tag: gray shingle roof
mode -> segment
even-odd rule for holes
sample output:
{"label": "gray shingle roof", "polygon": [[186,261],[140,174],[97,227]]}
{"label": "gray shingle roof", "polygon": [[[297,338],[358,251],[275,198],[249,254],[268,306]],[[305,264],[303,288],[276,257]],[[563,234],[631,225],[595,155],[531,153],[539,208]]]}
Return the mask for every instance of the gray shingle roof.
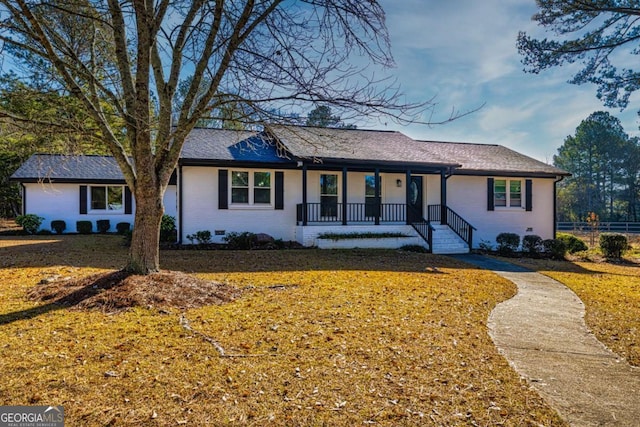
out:
{"label": "gray shingle roof", "polygon": [[186,139],[181,154],[181,159],[202,160],[212,160],[258,162],[281,162],[289,160],[277,155],[276,145],[261,135],[258,131],[241,131],[218,129],[206,129],[202,128],[193,130]]}
{"label": "gray shingle roof", "polygon": [[391,162],[396,163],[415,163],[440,166],[454,166],[459,164],[456,160],[443,158],[439,153],[428,149],[422,144],[397,131],[362,130],[274,125],[269,125],[268,129],[287,149],[293,155],[300,158],[314,158],[338,160]]}
{"label": "gray shingle roof", "polygon": [[[267,127],[267,132],[222,130],[218,129],[194,129],[185,142],[181,156],[182,160],[206,161],[214,163],[218,161],[233,161],[265,163],[279,163],[292,162],[298,159],[315,159],[371,163],[416,164],[439,167],[459,167],[456,173],[469,174],[524,174],[548,176],[567,175],[564,171],[499,145],[427,141],[416,141],[397,131],[358,130],[271,125]],[[22,181],[47,179],[65,181],[125,181],[115,160],[108,156],[71,156],[38,154],[31,157],[12,175],[12,179]],[[276,137],[278,144],[268,137],[267,133]]]}
{"label": "gray shingle roof", "polygon": [[520,173],[550,175],[569,175],[565,171],[532,158],[500,145],[433,141],[417,141],[427,149],[438,153],[446,159],[455,159],[461,166],[458,173]]}
{"label": "gray shingle roof", "polygon": [[32,180],[89,181],[120,181],[124,182],[124,177],[117,163],[113,157],[107,156],[95,156],[91,155],[81,156],[75,156],[43,154],[37,154],[32,156],[18,168],[11,178],[19,181]]}

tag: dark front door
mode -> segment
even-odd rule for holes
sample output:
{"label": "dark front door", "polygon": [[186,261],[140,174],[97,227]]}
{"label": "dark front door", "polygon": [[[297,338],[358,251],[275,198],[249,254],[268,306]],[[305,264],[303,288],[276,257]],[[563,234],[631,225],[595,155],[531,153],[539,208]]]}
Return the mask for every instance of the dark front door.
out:
{"label": "dark front door", "polygon": [[410,222],[420,221],[424,216],[423,211],[423,181],[422,176],[411,176],[407,191],[407,209],[408,207],[407,213],[409,221]]}

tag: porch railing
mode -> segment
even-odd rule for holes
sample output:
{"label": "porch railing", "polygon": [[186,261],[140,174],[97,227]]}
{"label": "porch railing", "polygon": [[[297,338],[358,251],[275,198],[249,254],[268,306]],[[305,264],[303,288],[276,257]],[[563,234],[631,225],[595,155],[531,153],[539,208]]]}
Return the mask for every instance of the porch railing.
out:
{"label": "porch railing", "polygon": [[406,205],[398,203],[386,203],[377,205],[364,203],[307,203],[307,204],[297,204],[297,220],[299,224],[304,225],[312,223],[406,223]]}
{"label": "porch railing", "polygon": [[429,221],[422,217],[421,213],[414,209],[416,208],[408,207],[411,211],[410,218],[408,222],[416,231],[427,243],[429,248],[429,252],[433,252],[433,234],[434,228]]}
{"label": "porch railing", "polygon": [[430,222],[439,222],[447,225],[468,244],[469,248],[472,248],[473,236],[473,231],[477,229],[474,227],[459,215],[448,207],[446,207],[446,217],[444,222],[442,219],[442,205],[428,205],[428,215],[427,220]]}

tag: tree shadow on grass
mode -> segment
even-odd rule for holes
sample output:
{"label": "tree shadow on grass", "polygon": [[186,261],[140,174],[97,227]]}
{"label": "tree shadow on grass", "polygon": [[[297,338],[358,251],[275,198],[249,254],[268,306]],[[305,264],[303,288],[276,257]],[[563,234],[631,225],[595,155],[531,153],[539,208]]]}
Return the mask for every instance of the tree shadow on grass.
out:
{"label": "tree shadow on grass", "polygon": [[81,285],[75,285],[75,289],[58,298],[54,298],[59,292],[61,288],[69,287],[69,283],[65,283],[65,281],[58,282],[53,286],[49,286],[39,285],[28,293],[28,298],[35,301],[48,301],[47,303],[30,308],[9,313],[0,314],[0,325],[6,325],[21,320],[28,320],[53,311],[73,307],[121,283],[130,274],[123,271],[114,271],[116,272],[90,276],[84,279]]}

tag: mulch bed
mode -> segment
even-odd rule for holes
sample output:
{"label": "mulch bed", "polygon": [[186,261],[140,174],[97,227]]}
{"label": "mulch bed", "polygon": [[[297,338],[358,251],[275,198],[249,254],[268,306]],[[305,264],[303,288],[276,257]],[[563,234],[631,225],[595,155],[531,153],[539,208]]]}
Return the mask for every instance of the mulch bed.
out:
{"label": "mulch bed", "polygon": [[33,300],[58,304],[80,310],[98,310],[106,312],[120,311],[137,306],[184,310],[209,305],[217,305],[231,302],[240,296],[241,291],[232,286],[205,280],[178,271],[163,271],[147,275],[136,275],[123,271],[108,272],[77,279],[67,279],[55,280],[37,285],[28,292],[28,297]]}

